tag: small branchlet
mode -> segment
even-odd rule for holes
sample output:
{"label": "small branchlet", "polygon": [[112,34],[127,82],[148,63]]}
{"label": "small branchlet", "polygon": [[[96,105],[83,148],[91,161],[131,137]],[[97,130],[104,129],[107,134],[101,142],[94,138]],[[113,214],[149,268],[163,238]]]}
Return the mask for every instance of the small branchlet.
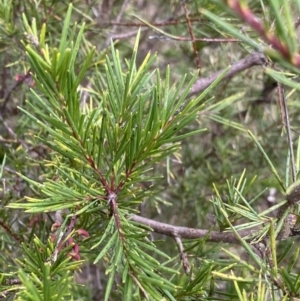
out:
{"label": "small branchlet", "polygon": [[[283,206],[280,209],[277,214],[277,218],[280,219],[284,218],[283,224],[281,229],[278,234],[277,239],[282,240],[286,239],[291,236],[297,235],[297,231],[294,230],[294,229],[297,219],[295,215],[296,214],[290,213],[299,202],[300,200],[300,182],[299,180],[294,183],[287,189],[286,196],[287,203]],[[289,213],[286,215],[287,210]]]}

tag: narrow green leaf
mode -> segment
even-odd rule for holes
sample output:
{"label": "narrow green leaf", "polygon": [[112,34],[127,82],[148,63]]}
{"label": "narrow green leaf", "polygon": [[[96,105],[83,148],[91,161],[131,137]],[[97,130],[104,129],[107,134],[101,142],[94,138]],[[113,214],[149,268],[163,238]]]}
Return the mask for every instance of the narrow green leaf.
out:
{"label": "narrow green leaf", "polygon": [[72,2],[71,4],[70,2],[66,16],[64,20],[64,25],[61,37],[60,38],[59,52],[61,53],[65,53],[64,52],[67,47],[67,37],[70,26],[72,10],[73,6]]}
{"label": "narrow green leaf", "polygon": [[158,249],[156,245],[151,242],[147,240],[148,241],[141,241],[136,239],[132,239],[132,242],[136,243],[138,245],[155,253],[156,253],[161,256],[166,258],[167,259],[172,259],[169,256],[159,249]]}
{"label": "narrow green leaf", "polygon": [[131,276],[129,275],[128,275],[125,283],[124,286],[123,301],[132,301],[132,297],[133,281]]}
{"label": "narrow green leaf", "polygon": [[296,51],[297,47],[297,41],[295,33],[294,23],[292,15],[289,7],[290,5],[291,4],[285,1],[281,3],[280,3],[276,0],[270,0],[270,5],[274,14],[276,22],[275,21],[276,31],[276,35],[278,39],[288,47],[290,53],[292,54]]}
{"label": "narrow green leaf", "polygon": [[173,284],[167,281],[163,278],[159,277],[159,278],[150,277],[146,275],[140,274],[139,277],[139,281],[143,283],[152,284],[156,286],[161,289],[174,290],[174,288],[175,288]]}
{"label": "narrow green leaf", "polygon": [[248,131],[248,133],[255,143],[260,151],[263,155],[266,161],[269,165],[271,169],[271,170],[284,191],[286,190],[285,187],[284,183],[283,183],[281,178],[278,173],[276,169],[272,163],[268,156],[261,145],[256,138],[252,133],[251,131]]}
{"label": "narrow green leaf", "polygon": [[39,42],[40,46],[40,48],[44,49],[43,48],[45,47],[45,43],[46,29],[46,23],[43,23],[40,34]]}
{"label": "narrow green leaf", "polygon": [[118,238],[118,234],[116,230],[109,240],[102,249],[100,253],[98,255],[94,261],[94,265],[95,264],[101,260],[103,256],[107,253],[110,248],[113,248],[113,245],[117,242]]}
{"label": "narrow green leaf", "polygon": [[31,300],[40,301],[44,301],[39,293],[37,289],[33,284],[30,277],[30,279],[29,280],[26,272],[20,269],[18,272],[18,274],[19,278],[27,290],[27,296],[30,296]]}
{"label": "narrow green leaf", "polygon": [[228,218],[228,216],[226,212],[223,208],[220,208],[220,210],[223,214],[227,222],[230,226],[235,236],[240,242],[245,249],[256,263],[264,270],[266,269],[266,268],[263,263],[258,257],[252,250],[251,248],[245,240],[241,238],[237,231],[235,229],[232,225]]}
{"label": "narrow green leaf", "polygon": [[95,53],[96,48],[94,47],[93,47],[87,56],[84,61],[84,63],[79,73],[76,77],[76,79],[70,92],[70,94],[74,94],[79,85],[82,81],[85,75],[87,70],[90,66]]}
{"label": "narrow green leaf", "polygon": [[3,176],[3,172],[6,162],[6,154],[4,154],[1,166],[0,173],[0,178],[1,180]]}
{"label": "narrow green leaf", "polygon": [[109,275],[109,276],[106,286],[105,292],[104,301],[109,301],[110,297],[110,295],[114,281],[115,281],[114,276],[115,276],[116,268],[113,268]]}
{"label": "narrow green leaf", "polygon": [[70,48],[66,48],[63,53],[62,55],[61,53],[59,60],[57,64],[57,74],[59,86],[59,89],[63,91],[64,90],[66,90],[67,86],[66,87],[67,82],[66,79],[70,70],[70,63],[72,51]]}
{"label": "narrow green leaf", "polygon": [[237,29],[211,12],[207,10],[201,8],[201,12],[207,17],[211,20],[221,28],[228,32],[242,41],[246,43],[259,51],[262,51],[262,45],[258,43],[253,39],[252,39],[246,35],[239,29]]}
{"label": "narrow green leaf", "polygon": [[29,45],[26,46],[26,51],[28,55],[31,59],[34,63],[35,61],[36,66],[39,66],[39,69],[42,70],[41,68],[49,72],[51,71],[51,67],[47,62],[46,64],[45,60]]}
{"label": "narrow green leaf", "polygon": [[[51,270],[50,264],[49,262],[45,262],[43,266],[43,300],[46,301],[51,301],[51,289],[50,272],[50,268]],[[53,294],[53,291],[52,292]]]}
{"label": "narrow green leaf", "polygon": [[275,231],[274,226],[275,228],[274,220],[271,220],[270,227],[270,245],[272,260],[273,263],[272,268],[272,273],[275,278],[277,278],[278,274],[277,260],[276,249],[276,238]]}
{"label": "narrow green leaf", "polygon": [[296,77],[294,81],[288,74],[284,74],[283,72],[279,72],[274,70],[270,68],[266,68],[265,72],[273,78],[278,82],[279,82],[294,89],[299,90],[300,88],[299,82],[296,79]]}
{"label": "narrow green leaf", "polygon": [[285,285],[289,291],[294,291],[294,284],[290,274],[286,271],[286,269],[282,267],[280,270],[279,269],[282,279],[283,280]]}
{"label": "narrow green leaf", "polygon": [[[198,130],[189,132],[185,134],[178,136],[168,139],[164,140],[164,143],[173,143],[179,141],[181,141],[186,138],[189,137],[193,136],[206,131],[208,129],[200,129]],[[177,129],[174,129],[174,131],[177,131]]]}
{"label": "narrow green leaf", "polygon": [[[299,246],[296,250],[296,251],[293,255],[288,265],[287,271],[290,273],[291,273],[293,268],[294,268],[296,263],[297,263],[299,258],[300,249]],[[285,254],[286,255],[282,258],[286,257],[287,253],[288,252],[284,252]],[[289,246],[292,247],[292,245]],[[289,251],[291,249],[290,247]]]}

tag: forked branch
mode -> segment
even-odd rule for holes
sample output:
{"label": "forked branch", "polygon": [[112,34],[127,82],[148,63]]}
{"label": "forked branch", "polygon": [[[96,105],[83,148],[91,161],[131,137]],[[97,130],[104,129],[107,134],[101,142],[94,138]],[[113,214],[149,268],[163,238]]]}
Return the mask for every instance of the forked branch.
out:
{"label": "forked branch", "polygon": [[[152,228],[154,232],[173,237],[179,237],[185,239],[198,239],[205,238],[209,242],[216,242],[216,243],[220,242],[234,244],[240,244],[240,242],[233,233],[227,232],[222,232],[212,231],[201,229],[190,228],[186,227],[176,226],[160,222],[150,219],[136,215],[131,216],[131,220],[148,226]],[[258,231],[252,230],[244,230],[238,232],[241,238],[254,234]]]}

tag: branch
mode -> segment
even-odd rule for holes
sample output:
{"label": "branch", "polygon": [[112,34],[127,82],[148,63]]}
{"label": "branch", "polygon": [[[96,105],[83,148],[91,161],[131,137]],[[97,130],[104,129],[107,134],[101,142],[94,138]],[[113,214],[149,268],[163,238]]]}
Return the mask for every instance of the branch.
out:
{"label": "branch", "polygon": [[[227,6],[233,10],[240,18],[260,35],[268,44],[285,58],[289,62],[295,66],[299,68],[300,66],[300,55],[297,53],[293,53],[289,48],[287,44],[286,38],[281,39],[279,35],[266,28],[265,22],[257,18],[253,11],[248,7],[246,3],[238,0],[225,0]],[[296,35],[296,33],[289,32],[290,36]],[[280,32],[278,29],[278,33]]]}
{"label": "branch", "polygon": [[[124,13],[126,8],[129,3],[129,0],[124,0],[123,4],[122,5],[121,9],[116,19],[116,24],[119,23]],[[106,41],[105,45],[108,46],[110,44],[111,36],[108,36],[106,40]],[[112,29],[112,32],[115,32],[117,27],[117,25],[114,25]]]}
{"label": "branch", "polygon": [[29,70],[26,74],[22,75],[18,75],[16,81],[9,87],[7,91],[6,91],[4,96],[0,107],[0,111],[2,112],[4,111],[12,93],[27,80],[31,77]]}
{"label": "branch", "polygon": [[188,277],[190,274],[190,266],[188,261],[188,257],[184,249],[181,239],[177,235],[174,239],[178,247],[178,252],[179,250],[180,257],[182,261],[183,267],[186,274]]}
{"label": "branch", "polygon": [[22,239],[11,230],[11,227],[6,224],[2,221],[0,219],[0,227],[1,227],[13,238],[17,241],[17,242],[22,243]]}
{"label": "branch", "polygon": [[[199,229],[176,226],[156,221],[143,217],[136,215],[132,215],[131,220],[148,226],[152,228],[154,232],[162,234],[173,237],[178,237],[186,239],[193,239],[206,238],[206,241],[219,243],[220,242],[234,244],[240,244],[240,241],[236,238],[234,234],[229,232],[221,232]],[[242,238],[257,232],[257,230],[245,230],[237,232]]]}
{"label": "branch", "polygon": [[192,24],[190,19],[188,10],[186,5],[186,1],[182,1],[182,6],[185,13],[185,17],[186,19],[189,32],[191,40],[195,58],[196,66],[199,71],[199,77],[201,73],[201,65],[199,53],[196,41],[195,40],[195,36],[192,28]]}
{"label": "branch", "polygon": [[[266,64],[267,63],[267,59],[262,53],[258,52],[254,52],[247,56],[243,59],[233,64],[227,73],[224,77],[223,80],[231,77],[235,75],[240,72],[257,65],[261,65],[262,66]],[[196,94],[202,91],[208,87],[212,82],[218,78],[223,71],[224,70],[221,70],[205,78],[201,78],[196,81],[192,87],[189,96],[195,95]]]}

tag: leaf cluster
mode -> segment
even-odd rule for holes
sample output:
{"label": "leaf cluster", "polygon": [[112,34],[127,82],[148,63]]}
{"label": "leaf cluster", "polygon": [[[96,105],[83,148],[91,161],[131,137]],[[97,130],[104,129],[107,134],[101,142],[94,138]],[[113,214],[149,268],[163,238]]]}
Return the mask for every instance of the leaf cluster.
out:
{"label": "leaf cluster", "polygon": [[[55,174],[55,179],[46,178],[43,184],[21,175],[41,197],[27,197],[26,202],[10,203],[9,208],[24,209],[30,213],[66,211],[69,217],[77,217],[79,224],[88,228],[101,220],[103,232],[100,241],[93,227],[88,243],[82,243],[86,247],[90,246],[96,256],[95,263],[107,255],[110,263],[105,272],[109,274],[104,299],[108,301],[117,273],[122,275],[123,291],[123,300],[132,300],[132,295],[145,295],[156,300],[161,300],[162,296],[171,296],[179,288],[167,279],[179,273],[167,263],[171,258],[158,249],[147,239],[148,233],[130,220],[130,214],[137,211],[137,206],[151,191],[140,189],[140,183],[154,179],[149,171],[152,166],[178,149],[180,140],[203,131],[203,128],[182,134],[182,129],[195,119],[205,96],[212,89],[213,85],[198,97],[186,102],[186,98],[190,88],[196,79],[196,74],[184,88],[185,76],[176,87],[170,85],[170,69],[166,70],[166,77],[163,82],[158,70],[150,70],[155,58],[149,54],[137,68],[136,63],[139,35],[133,50],[132,58],[127,62],[125,71],[117,50],[111,45],[111,58],[107,57],[104,67],[105,73],[96,72],[92,87],[86,90],[80,87],[87,70],[93,67],[94,47],[90,50],[80,66],[75,65],[84,30],[84,23],[77,34],[76,24],[69,34],[72,6],[71,4],[66,16],[61,38],[58,48],[51,48],[46,42],[46,27],[44,23],[39,33],[35,21],[30,25],[24,14],[24,22],[29,37],[26,51],[31,67],[31,71],[37,88],[28,104],[28,110],[20,108],[35,124],[43,130],[36,138],[53,151],[50,165]],[[168,259],[164,265],[160,263],[152,254]],[[35,295],[32,282],[25,286]],[[82,93],[87,93],[88,101],[82,101]],[[48,273],[48,264],[43,270]]]}
{"label": "leaf cluster", "polygon": [[[43,1],[39,6],[30,1],[18,3],[24,12],[22,20],[26,33],[21,44],[14,16],[15,7],[13,1],[1,1],[0,35],[7,50],[13,44],[8,37],[13,36],[22,50],[15,63],[32,79],[31,91],[25,103],[18,102],[22,117],[21,128],[30,130],[25,134],[20,130],[24,139],[3,158],[0,173],[2,180],[8,166],[16,165],[15,177],[27,186],[17,197],[6,192],[1,211],[1,226],[8,224],[2,247],[1,292],[18,300],[73,300],[83,298],[84,289],[74,283],[73,275],[80,270],[80,258],[105,270],[103,300],[226,300],[286,300],[299,297],[299,282],[297,258],[299,253],[297,243],[292,241],[278,242],[278,237],[291,210],[284,199],[269,208],[263,208],[262,204],[271,185],[284,193],[291,182],[290,171],[290,151],[280,137],[280,120],[273,109],[269,115],[257,107],[255,97],[244,88],[255,82],[244,74],[228,83],[228,88],[220,82],[229,68],[225,68],[215,83],[197,97],[189,98],[189,90],[197,81],[198,73],[192,76],[177,72],[172,68],[154,68],[160,65],[160,57],[149,54],[139,30],[130,56],[127,48],[111,42],[108,49],[93,45],[97,31],[85,5],[76,1],[66,9],[66,4],[55,1]],[[209,53],[212,63],[219,55],[218,68],[227,67],[224,52],[240,54],[256,49],[264,52],[272,62],[266,69],[265,75],[289,87],[288,94],[292,116],[295,123],[299,119],[296,112],[299,69],[297,65],[298,42],[294,25],[293,9],[299,5],[272,1],[239,1],[196,1],[189,3],[191,23],[199,18],[203,25],[188,25],[197,35],[207,37],[237,37],[241,42],[236,46],[213,47],[207,42],[194,43],[203,54]],[[165,219],[208,228],[206,236],[198,240],[187,240],[175,251],[175,244],[156,235],[152,236],[150,227],[133,222],[134,215],[145,209],[154,209],[163,210]],[[175,20],[178,24],[162,29],[146,20],[142,11],[137,20],[162,34],[152,39],[175,40],[186,30],[184,16]],[[214,232],[220,234],[230,232],[238,246],[233,248],[229,245],[211,245],[209,241]],[[264,21],[264,31],[248,23],[252,15],[245,15],[246,9]],[[189,69],[194,58],[191,54],[177,60],[176,68]],[[233,2],[245,9],[239,16],[249,26],[240,31],[240,22],[231,6]],[[32,148],[27,145],[34,145],[46,152],[43,156],[32,157]],[[19,258],[5,262],[11,247]],[[209,63],[203,62],[202,75],[213,69]],[[298,142],[295,169],[299,171],[300,146]],[[173,57],[191,50],[184,44]],[[281,218],[274,212],[281,206],[284,210]],[[214,225],[209,225],[209,212],[215,217]],[[173,204],[172,210],[158,204],[163,204]],[[160,4],[159,9],[169,8],[168,4]],[[23,226],[19,237],[17,223]],[[166,173],[168,180],[162,180],[161,173]],[[80,15],[86,22],[76,23]],[[179,79],[176,85],[171,84],[174,78]],[[294,206],[293,213],[298,214],[298,207]],[[274,47],[275,40],[283,47]],[[136,9],[130,6],[126,14]],[[52,16],[63,22],[53,22]],[[25,48],[26,60],[21,56]],[[178,3],[172,0],[170,8]],[[30,226],[25,229],[28,218]],[[6,144],[5,153],[11,144]],[[188,253],[188,262],[183,258]]]}

